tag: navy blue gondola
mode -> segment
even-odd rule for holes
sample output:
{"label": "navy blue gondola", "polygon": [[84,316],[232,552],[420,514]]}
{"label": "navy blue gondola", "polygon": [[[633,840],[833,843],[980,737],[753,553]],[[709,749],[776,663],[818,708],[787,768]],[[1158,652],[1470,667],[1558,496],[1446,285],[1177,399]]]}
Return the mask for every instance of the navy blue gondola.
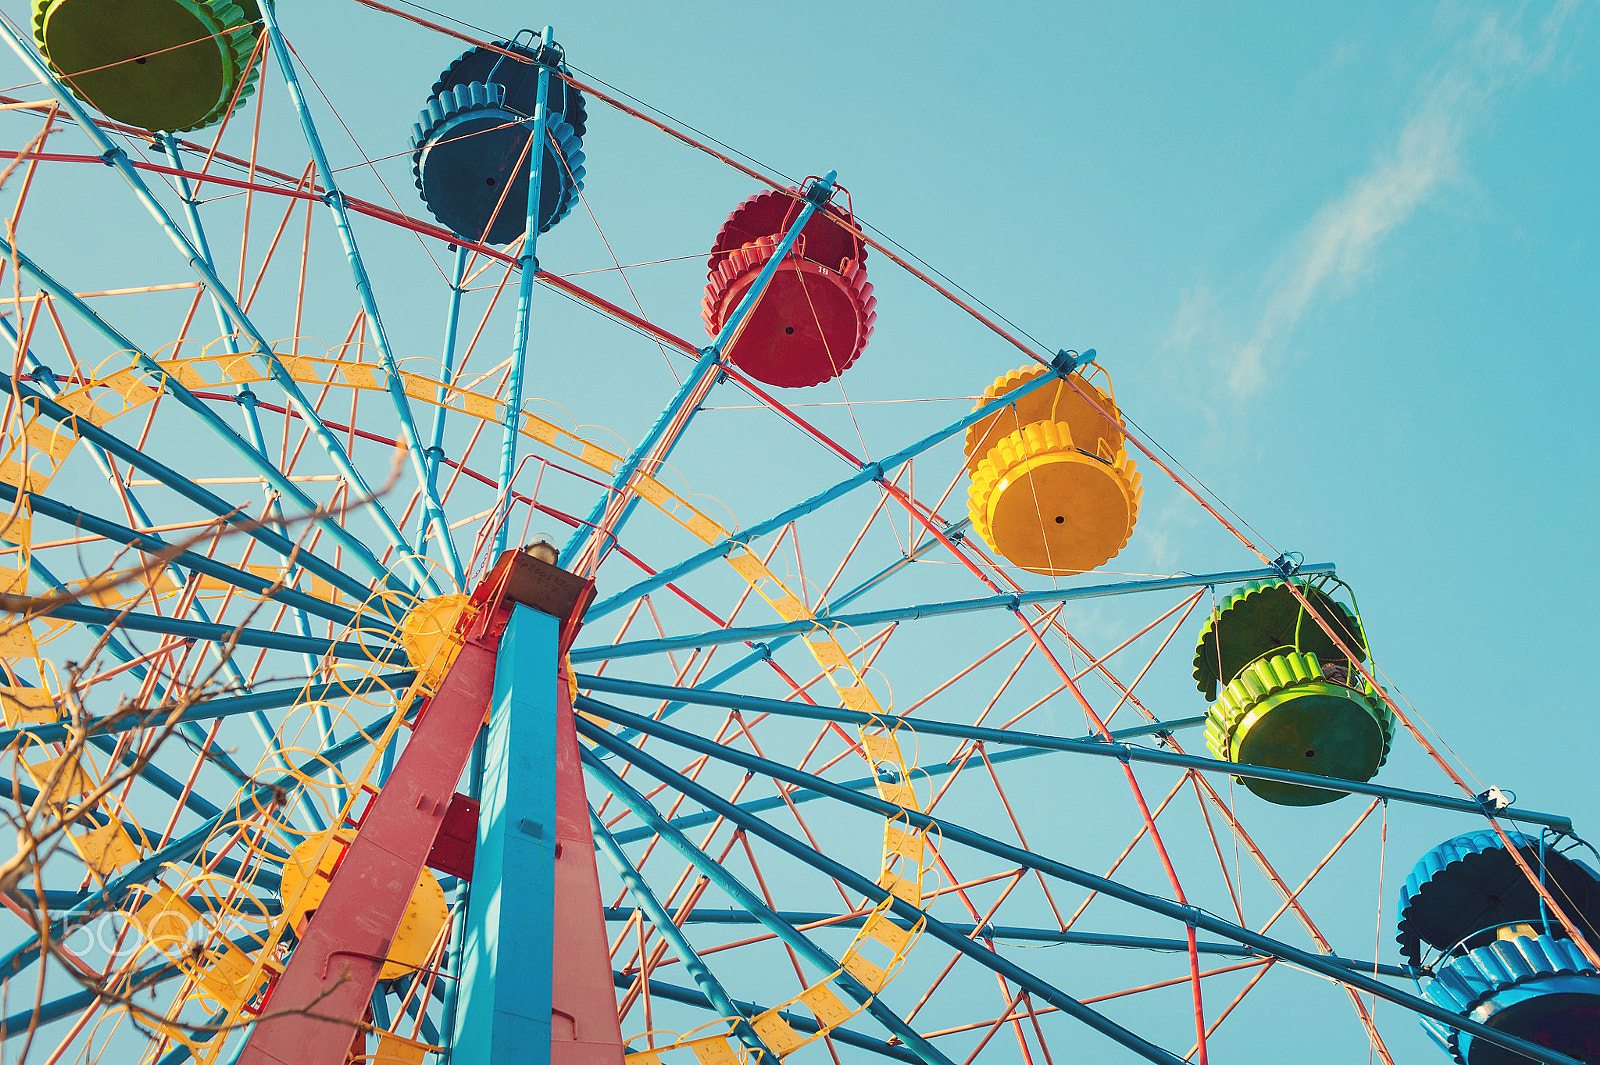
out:
{"label": "navy blue gondola", "polygon": [[[431,214],[453,233],[474,242],[503,246],[517,239],[526,229],[529,170],[528,152],[537,98],[539,65],[515,60],[491,49],[475,48],[463,54],[441,75],[412,132],[413,170],[416,185]],[[547,135],[543,150],[538,218],[539,232],[547,232],[577,204],[585,173],[582,139],[587,117],[582,96],[558,77],[551,76],[547,96]],[[501,42],[497,46],[560,69],[559,54]]]}

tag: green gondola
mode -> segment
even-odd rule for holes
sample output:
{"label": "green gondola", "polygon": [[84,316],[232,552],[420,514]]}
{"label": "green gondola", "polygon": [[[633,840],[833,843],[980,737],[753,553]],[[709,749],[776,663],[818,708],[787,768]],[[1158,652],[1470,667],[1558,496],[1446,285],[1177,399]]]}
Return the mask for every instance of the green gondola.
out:
{"label": "green gondola", "polygon": [[113,120],[155,131],[177,132],[202,128],[218,121],[254,90],[258,69],[251,61],[260,31],[258,0],[33,0],[33,33],[43,54],[75,94]]}
{"label": "green gondola", "polygon": [[[1368,781],[1386,761],[1393,735],[1393,715],[1381,694],[1363,678],[1343,651],[1302,605],[1285,579],[1252,582],[1224,600],[1201,632],[1197,645],[1194,674],[1198,688],[1212,700],[1206,732],[1207,745],[1215,757],[1234,762],[1350,780]],[[1294,586],[1360,662],[1366,659],[1367,647],[1356,613],[1315,584],[1297,580]],[[1342,792],[1302,785],[1244,778],[1244,785],[1263,799],[1282,805],[1315,805],[1342,798]]]}

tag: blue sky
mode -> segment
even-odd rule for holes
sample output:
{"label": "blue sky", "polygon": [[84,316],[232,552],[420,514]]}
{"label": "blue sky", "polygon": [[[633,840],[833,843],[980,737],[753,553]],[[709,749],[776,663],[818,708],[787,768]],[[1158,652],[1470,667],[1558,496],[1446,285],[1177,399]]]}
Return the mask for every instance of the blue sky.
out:
{"label": "blue sky", "polygon": [[[1471,783],[1512,788],[1527,807],[1567,812],[1586,833],[1596,805],[1591,665],[1600,585],[1586,556],[1596,545],[1600,380],[1600,26],[1593,0],[1513,5],[1448,1],[1436,4],[1043,4],[582,5],[559,10],[481,1],[452,4],[451,16],[501,32],[551,21],[572,65],[793,178],[836,169],[861,218],[914,252],[1049,347],[1096,348],[1129,418],[1257,531],[1262,547],[1335,563],[1357,593],[1379,667],[1458,755]],[[877,336],[844,381],[784,398],[860,405],[806,409],[840,438],[878,457],[960,415],[968,398],[1022,358],[877,257],[868,262],[880,301]],[[724,213],[754,188],[746,178],[592,103],[585,205],[540,243],[541,263],[561,274],[611,266],[588,209],[623,264],[702,254]],[[380,158],[381,187],[314,94],[331,155],[353,194],[421,214],[404,157],[409,123],[456,46],[352,3],[279,6],[284,29],[368,156]],[[560,306],[542,305],[531,391],[627,441],[641,436],[681,374],[655,348]],[[59,171],[37,194],[54,212],[26,250],[89,285],[176,279],[182,263],[145,253],[156,238],[98,167]],[[745,411],[709,409],[679,459],[683,480],[748,522],[845,473]],[[1147,499],[1132,543],[1106,573],[1156,574],[1244,569],[1256,561],[1146,464]],[[380,301],[405,354],[436,351],[441,285],[417,247],[366,228]],[[595,288],[695,340],[703,265],[689,260],[592,278]],[[1388,894],[1423,848],[1473,825],[1462,819],[1397,810],[1383,865]],[[1331,816],[1254,810],[1290,868],[1319,856],[1295,848],[1301,824],[1332,832],[1358,812],[1349,799]],[[1399,741],[1383,782],[1447,793],[1451,785],[1409,740]],[[1113,643],[1134,615],[1097,602],[1064,615],[1087,640]],[[1185,633],[1173,663],[1155,676],[1172,718],[1205,709],[1185,682]],[[1293,1030],[1278,1016],[1235,1046],[1241,1061],[1280,1057]],[[297,130],[278,122],[263,142],[288,171],[305,164]],[[1388,1017],[1400,1060],[1440,1060],[1410,1024]],[[899,601],[983,594],[937,571]],[[1333,923],[1372,929],[1371,899],[1347,907],[1335,896],[1320,900]],[[927,687],[942,662],[909,654],[896,690]],[[1297,1061],[1352,1061],[1360,1041],[1297,1049]],[[1376,840],[1350,878],[1368,890],[1379,876]],[[340,267],[319,215],[320,256]],[[718,392],[713,409],[750,402]],[[282,119],[282,85],[266,86]],[[68,252],[91,238],[99,255]]]}

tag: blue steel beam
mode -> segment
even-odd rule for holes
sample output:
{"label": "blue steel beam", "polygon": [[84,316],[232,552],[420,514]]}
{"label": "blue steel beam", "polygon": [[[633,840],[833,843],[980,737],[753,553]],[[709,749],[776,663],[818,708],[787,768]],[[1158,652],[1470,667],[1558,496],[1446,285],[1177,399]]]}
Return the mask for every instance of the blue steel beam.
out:
{"label": "blue steel beam", "polygon": [[[222,303],[237,326],[252,342],[252,355],[259,360],[270,378],[282,389],[291,406],[301,415],[328,457],[350,485],[402,561],[417,576],[420,586],[438,594],[439,589],[428,569],[409,554],[409,545],[343,448],[237,300],[155,196],[127,157],[126,151],[110,140],[34,49],[8,23],[0,19],[0,32],[37,79],[56,96],[64,111],[73,117],[100,149],[103,160],[119,172],[139,200],[214,297]],[[271,11],[267,12],[268,27],[273,26]]]}
{"label": "blue steel beam", "polygon": [[[1182,905],[1003,842],[963,826],[844,789],[816,776],[627,714],[635,726],[664,738],[663,732],[675,734],[671,742],[756,773],[825,794],[838,801],[880,817],[901,819],[916,829],[934,832],[946,843],[954,842],[1022,867],[1227,938],[1479,1037],[1548,1065],[1582,1065],[1574,1059],[1471,1020],[1420,997],[1406,993],[1329,959],[1223,920],[1199,908]],[[629,746],[580,715],[576,723],[582,734],[692,799],[874,900],[882,900],[887,894],[870,880],[760,819],[747,817],[726,800],[636,748]],[[928,931],[963,952],[975,943],[928,917]],[[923,911],[897,898],[892,905],[898,916],[913,921],[927,917]],[[1007,977],[1028,988],[1035,977],[1013,966]],[[997,955],[968,954],[997,970]],[[1168,1056],[1151,1058],[1176,1065],[1180,1059]],[[1061,1005],[1041,990],[1039,995],[1054,1005]]]}
{"label": "blue steel beam", "polygon": [[[846,709],[629,681],[616,678],[578,675],[579,687],[651,699],[670,698],[706,705],[824,721],[869,724],[908,729],[911,733],[1083,754],[1307,786],[1483,816],[1486,810],[1476,801],[1330,777],[1181,754],[1177,752],[1095,740],[1083,740],[883,714],[868,714]],[[582,709],[647,733],[660,734],[638,723],[650,720],[580,695],[575,704]],[[1496,815],[1571,832],[1572,819],[1562,815],[1509,807]]]}
{"label": "blue steel beam", "polygon": [[[171,133],[160,133],[157,138],[173,168],[179,172],[176,178],[179,195],[194,243],[206,264],[214,269],[215,263],[179,147],[179,139]],[[235,389],[235,401],[241,409],[251,443],[262,455],[267,456],[267,444],[256,408],[256,396],[247,383],[239,383]],[[237,339],[221,302],[213,297],[212,304],[224,343],[232,355],[240,354]],[[265,511],[270,518],[281,520],[284,513],[266,481],[262,481]],[[292,615],[302,635],[311,635],[311,622],[305,610],[295,610]],[[324,721],[324,743],[332,742],[330,721]],[[306,655],[304,665],[308,674],[315,670],[315,662]],[[293,580],[295,570],[291,567],[289,581]],[[153,524],[141,518],[145,525]]]}
{"label": "blue steel beam", "polygon": [[[211,739],[191,721],[180,721],[178,731],[202,751],[207,751],[216,764],[237,783],[246,784],[251,778],[224,752],[211,749]],[[113,631],[114,625],[102,617],[101,621],[80,621],[99,638],[105,640],[106,649],[124,663],[137,657]],[[264,713],[255,709],[249,713],[250,720],[270,755],[286,770],[291,767]],[[242,688],[251,686],[234,661],[226,642],[208,641],[234,684]],[[29,556],[29,567],[59,595],[68,595],[69,591],[34,554]],[[319,832],[326,827],[326,823],[308,795],[303,793],[300,800],[301,810],[309,823]],[[212,624],[202,606],[196,599],[190,608],[202,618],[197,624]],[[159,702],[167,697],[161,684],[156,684],[153,696]],[[133,674],[141,679],[147,674],[143,666],[133,668]],[[107,612],[115,615],[119,624],[122,616],[116,612]],[[302,650],[304,657],[313,658],[307,651]],[[325,707],[318,711],[325,714]]]}
{"label": "blue steel beam", "polygon": [[[615,541],[638,502],[638,495],[625,492],[635,473],[642,468],[652,476],[663,464],[721,375],[721,354],[743,328],[745,322],[816,211],[832,197],[837,172],[830,171],[807,188],[805,205],[778,245],[773,254],[709,346],[703,349],[692,370],[646,435],[619,466],[610,488],[596,503],[586,522],[578,526],[562,553],[560,564],[570,567],[586,534]],[[605,552],[606,544],[595,543],[596,559]]]}
{"label": "blue steel beam", "polygon": [[[946,922],[948,927],[964,935],[993,939],[1097,946],[1179,953],[1188,951],[1188,940],[1001,925]],[[822,911],[778,911],[785,920],[796,926],[826,924],[835,928],[861,928],[867,920],[866,915],[845,917]],[[684,924],[745,925],[760,923],[754,916],[739,910],[696,909],[681,917]],[[1329,956],[1328,959],[1353,970],[1407,979],[1415,979],[1422,971],[1409,967]],[[1271,957],[1261,952],[1240,944],[1219,942],[1199,942],[1199,953],[1230,957]],[[607,907],[604,911],[607,921],[626,921],[636,912],[634,907]]]}
{"label": "blue steel beam", "polygon": [[[109,455],[104,448],[91,444],[86,444],[103,474],[124,498],[131,516],[146,527],[154,525],[136,492],[119,478]],[[60,393],[56,376],[38,358],[31,348],[26,352],[33,376],[53,398]],[[247,684],[244,674],[224,648],[213,645],[213,651],[235,684]],[[97,637],[106,639],[106,648],[125,662],[136,656],[123,654],[125,648],[121,641],[100,626],[89,626]],[[22,340],[6,316],[0,314],[0,334],[20,348]],[[211,620],[204,606],[198,598],[192,597],[188,608],[203,621]],[[187,586],[187,575],[179,567],[170,567],[168,572],[182,588]],[[29,556],[30,569],[41,574],[48,573],[31,552]],[[56,590],[65,592],[65,588],[52,577],[46,577]],[[142,681],[146,674],[145,669],[136,667],[133,674]],[[21,396],[21,390],[12,385],[12,395]],[[189,739],[203,743],[203,738],[190,735]],[[158,685],[157,698],[163,698]],[[10,379],[0,375],[9,384]]]}
{"label": "blue steel beam", "polygon": [[536,252],[540,227],[544,153],[548,124],[548,100],[551,72],[546,60],[547,49],[553,62],[555,45],[552,27],[545,26],[538,51],[538,79],[528,151],[529,182],[525,210],[526,226],[517,265],[520,272],[511,361],[508,373],[501,456],[494,513],[489,520],[495,531],[491,558],[497,558],[506,549],[511,505],[511,484],[514,477],[522,415],[522,394],[532,313],[532,290],[538,267]]}
{"label": "blue steel beam", "polygon": [[646,915],[657,932],[669,945],[719,1015],[731,1021],[733,1033],[757,1061],[777,1065],[778,1057],[765,1044],[749,1023],[748,1016],[735,1006],[721,983],[709,969],[627,856],[591,808],[589,812],[591,828],[598,847],[609,859],[630,893],[639,902],[639,911]]}
{"label": "blue steel beam", "polygon": [[[818,620],[826,620],[832,617],[835,610],[858,598],[942,545],[939,539],[929,536],[919,545],[843,595],[819,607],[815,612]],[[757,644],[752,651],[711,677],[696,684],[695,688],[714,689],[763,661],[770,659],[775,651],[795,638],[795,634],[774,638],[770,643]],[[946,526],[943,531],[946,537],[954,541],[961,540],[971,519],[963,518]],[[658,716],[662,719],[671,716],[687,704],[680,702],[672,702],[663,707]],[[621,734],[624,739],[632,739],[631,735],[625,731]]]}
{"label": "blue steel beam", "polygon": [[[810,965],[825,975],[841,970],[840,962],[787,922],[723,866],[668,823],[652,803],[603,763],[589,747],[579,748],[585,767],[600,785],[649,826],[715,886],[727,894]],[[848,971],[839,971],[837,988],[864,1006],[868,1012],[929,1065],[949,1065],[949,1059],[898,1016]],[[579,716],[577,723],[580,731],[588,732],[591,726]]]}
{"label": "blue steel beam", "polygon": [[[248,594],[273,600],[293,609],[315,614],[340,626],[351,626],[370,631],[375,628],[380,633],[394,633],[397,627],[391,621],[358,615],[354,612],[287,586],[274,587],[279,583],[185,549],[173,556],[171,562],[192,571],[216,578]],[[149,554],[158,554],[172,549],[174,545],[155,533],[144,533],[79,510],[50,497],[19,490],[8,484],[0,483],[0,501],[13,504],[20,495],[36,514],[51,518],[81,532],[86,532]]]}
{"label": "blue steel beam", "polygon": [[[156,361],[99,317],[89,306],[1,236],[0,251],[56,300],[69,308],[117,351],[127,351],[138,368],[157,377],[160,388],[197,416],[209,429],[273,485],[274,489],[310,514],[319,511],[319,505],[212,411],[206,403],[168,374]],[[147,458],[135,465],[199,505],[244,527],[252,523],[249,518],[214,495]],[[389,583],[392,576],[366,545],[328,515],[317,518],[319,526],[341,547],[376,578]],[[80,420],[76,429],[82,437],[126,459],[113,445],[123,443]],[[343,587],[349,577],[326,578]],[[394,584],[398,591],[408,591],[402,584]]]}
{"label": "blue steel beam", "polygon": [[[103,639],[107,651],[124,664],[140,657],[112,631],[103,626],[90,625],[89,630],[98,640]],[[238,784],[246,783],[250,778],[225,751],[210,750],[209,755],[219,767]],[[50,590],[63,594],[68,591],[36,555],[29,553],[29,570],[41,579]],[[207,736],[192,723],[184,722],[179,725],[180,732],[200,749],[208,749]],[[152,698],[158,702],[167,698],[166,688],[157,681],[153,685]],[[147,668],[141,665],[132,667],[129,672],[142,682],[148,674]]]}
{"label": "blue steel beam", "polygon": [[[1241,583],[1281,576],[1279,569],[1267,568],[1126,582],[1064,589],[1056,589],[916,605],[850,614],[828,613],[824,625],[864,627],[886,623],[992,610],[1018,610],[1023,606],[1156,591]],[[696,634],[582,648],[572,651],[572,662],[604,661],[737,642],[758,642],[815,631],[818,622],[809,620],[795,622],[719,629]],[[1332,574],[1336,569],[1331,563],[1302,567],[1297,574]]]}
{"label": "blue steel beam", "polygon": [[[579,716],[576,723],[581,734],[708,809],[715,809],[752,834],[776,844],[878,904],[890,895],[872,880],[798,842],[761,819],[746,816],[716,794]],[[912,921],[923,920],[928,933],[1135,1052],[1160,1065],[1183,1065],[1183,1059],[1141,1038],[1058,989],[908,903],[897,899],[894,912]],[[600,769],[613,794],[672,843],[677,839],[641,795],[643,814],[629,798],[637,794],[587,748],[582,751],[587,766]],[[761,923],[773,931],[790,927],[758,899],[735,897],[742,907],[761,916]],[[714,863],[700,871],[717,882],[710,870],[721,868]]]}
{"label": "blue steel beam", "polygon": [[[1183,719],[1146,723],[1140,726],[1112,731],[1112,738],[1118,740],[1203,726],[1208,719],[1203,715]],[[795,794],[771,796],[739,803],[740,810],[753,814],[813,801],[823,796],[808,791]],[[919,765],[914,772],[914,780],[933,780],[949,775],[970,762],[976,753],[970,750],[958,761],[949,761],[933,765]],[[987,763],[995,765],[1059,752],[1038,748],[1010,748],[986,753]],[[678,815],[670,823],[680,829],[700,826],[717,820],[715,814],[704,811],[699,813]],[[841,782],[842,786],[858,792],[876,791],[878,777],[868,776]],[[651,836],[646,829],[637,828],[615,833],[615,838],[622,843],[634,842]],[[632,730],[624,730],[617,735],[626,740]]]}
{"label": "blue steel beam", "polygon": [[867,465],[858,472],[835,485],[763,521],[759,522],[591,607],[586,616],[591,621],[635,600],[727,554],[816,510],[862,486],[878,482],[917,455],[962,432],[971,425],[1003,409],[1056,379],[1053,375],[1044,374],[1017,389],[982,406],[956,421],[882,460]]}
{"label": "blue steel beam", "polygon": [[323,199],[331,211],[366,318],[368,329],[382,358],[386,375],[386,390],[403,429],[427,521],[436,526],[436,542],[458,588],[464,584],[465,573],[446,520],[429,467],[428,458],[406,394],[400,371],[380,316],[373,290],[339,189],[299,83],[292,56],[280,32],[271,3],[260,9],[271,48],[276,56],[324,191]]}
{"label": "blue steel beam", "polygon": [[[382,690],[406,690],[415,679],[415,671],[402,671],[352,682],[342,681],[310,686],[300,685],[295,687],[206,700],[189,707],[178,718],[179,722],[208,721],[307,703],[360,695]],[[89,719],[86,727],[90,735],[113,735],[146,727],[165,725],[171,714],[158,709],[130,712],[108,719]],[[0,729],[0,750],[22,738],[41,743],[64,742],[69,736],[69,723],[63,722],[29,725]]]}
{"label": "blue steel beam", "polygon": [[[103,992],[95,987],[41,1004],[38,1008],[19,1012],[0,1020],[0,1042],[20,1036],[26,1036],[36,1028],[79,1012],[103,1000]],[[185,974],[173,962],[164,960],[152,963],[134,972],[128,979],[129,986],[136,990],[143,991]],[[250,951],[259,947],[259,941],[248,935],[232,940],[233,945],[242,950]]]}
{"label": "blue steel beam", "polygon": [[126,612],[76,603],[60,603],[39,613],[71,621],[222,643],[233,640],[241,645],[383,664],[407,665],[406,653],[400,648],[379,648],[355,642],[301,636],[241,626],[196,621],[130,611]]}
{"label": "blue steel beam", "polygon": [[[886,1058],[916,1065],[920,1065],[921,1059],[903,1046],[866,1036],[847,1028],[830,1029],[827,1037],[838,1043],[870,1051]],[[649,980],[646,986],[651,997],[709,1009],[715,1009],[710,999],[702,993],[656,980]],[[798,1031],[815,1033],[823,1029],[816,1020],[797,1011],[781,1011],[779,1015]],[[734,1006],[749,1016],[765,1012],[767,1008],[750,1002],[734,1000]],[[614,972],[614,982],[618,988],[631,987],[637,978],[629,974]]]}
{"label": "blue steel beam", "polygon": [[[439,378],[439,386],[427,453],[430,483],[436,486],[438,471],[443,458],[443,441],[449,392],[445,386],[453,384],[460,309],[467,263],[471,253],[465,245],[457,245],[451,284]],[[421,520],[419,543],[424,545],[429,531],[430,518],[425,512]]]}
{"label": "blue steel beam", "polygon": [[[214,260],[200,215],[179,147],[179,139],[171,133],[159,133],[157,139],[174,169],[180,171],[176,178],[178,192],[195,246],[207,266],[215,268]],[[267,454],[265,438],[255,406],[253,393],[247,383],[239,383],[235,389],[236,400],[242,411],[251,442],[263,455]],[[231,354],[240,354],[237,338],[221,301],[213,297],[211,301],[223,342]],[[269,508],[273,503],[269,486],[264,485]]]}
{"label": "blue steel beam", "polygon": [[[219,814],[205,821],[194,830],[153,853],[87,896],[74,907],[52,920],[49,931],[52,940],[59,940],[70,930],[122,905],[136,889],[158,876],[165,864],[190,859],[204,848],[220,824],[249,810],[271,805],[278,790],[296,787],[300,776],[313,775],[341,762],[370,743],[372,738],[382,734],[393,714],[386,714],[367,725],[356,734],[327,749],[300,765],[297,770],[243,793]],[[10,979],[38,959],[40,942],[36,933],[0,957],[0,980]]]}
{"label": "blue steel beam", "polygon": [[[0,370],[0,389],[19,396],[43,416],[71,428],[97,453],[119,458],[226,521],[236,530],[245,533],[285,560],[324,579],[358,600],[364,601],[371,595],[371,589],[294,542],[267,523],[254,520],[239,507],[230,504],[180,475],[155,459],[84,419],[33,389],[26,381],[16,380]],[[368,615],[362,624],[393,628],[392,622]],[[15,335],[9,324],[0,318],[0,331],[9,336]],[[148,519],[141,507],[135,507],[142,521]]]}
{"label": "blue steel beam", "polygon": [[457,971],[459,988],[452,1044],[453,1065],[495,1065],[507,1061],[548,1062],[550,1055],[556,827],[556,735],[559,620],[554,617],[520,604],[515,606],[498,647],[472,877],[479,889],[470,893]]}

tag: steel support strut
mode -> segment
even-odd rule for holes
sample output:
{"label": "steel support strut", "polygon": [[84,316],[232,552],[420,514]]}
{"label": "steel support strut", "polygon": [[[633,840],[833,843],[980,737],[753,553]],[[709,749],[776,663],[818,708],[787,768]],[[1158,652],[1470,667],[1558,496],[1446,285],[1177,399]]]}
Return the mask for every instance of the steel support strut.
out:
{"label": "steel support strut", "polygon": [[[354,1033],[370,1002],[376,984],[491,701],[500,642],[514,607],[520,556],[507,555],[477,588],[459,626],[460,648],[435,691],[418,712],[411,737],[383,788],[373,797],[322,898],[303,929],[272,994],[269,1016],[251,1031],[238,1059],[241,1065],[344,1065]],[[426,690],[416,690],[413,697],[423,700]]]}
{"label": "steel support strut", "polygon": [[[721,814],[750,833],[785,850],[878,904],[890,894],[874,881],[794,840],[762,819],[746,815],[729,802],[638,749],[620,741],[585,719],[577,724],[582,733],[599,746],[616,754],[698,803]],[[928,933],[1134,1051],[1161,1065],[1183,1065],[1182,1059],[1140,1037],[1017,966],[971,938],[953,930],[912,905],[897,900],[894,912],[910,920],[925,920]],[[744,900],[745,908],[761,916],[761,923],[776,932],[790,927],[774,914],[762,917],[765,906],[755,910]],[[588,767],[622,783],[591,751],[584,751]],[[630,809],[634,805],[614,790]],[[931,1048],[919,1035],[918,1042]],[[710,869],[700,870],[710,876]]]}
{"label": "steel support strut", "polygon": [[[322,198],[331,210],[374,344],[378,347],[386,372],[386,388],[409,445],[409,455],[422,497],[424,521],[434,523],[443,561],[447,564],[458,588],[465,584],[465,574],[429,471],[429,461],[400,376],[400,371],[381,320],[369,278],[353,232],[343,198],[312,119],[293,64],[293,59],[277,24],[275,11],[270,3],[261,8],[262,19],[325,192]],[[176,146],[170,145],[169,154],[176,160]]]}
{"label": "steel support strut", "polygon": [[[133,342],[100,318],[86,303],[1,236],[0,252],[53,298],[69,308],[116,350],[129,352],[138,368],[156,378],[158,386],[196,416],[278,491],[308,513],[316,513],[319,505],[194,394]],[[70,425],[79,436],[129,462],[217,516],[224,517],[266,543],[265,533],[277,537],[278,543],[270,548],[287,559],[297,551],[295,545],[282,535],[262,528],[238,507],[227,504],[209,490],[195,484],[103,430],[51,401],[51,406],[40,405],[41,412]],[[406,591],[363,542],[348,531],[333,516],[323,515],[316,522],[330,537],[375,578],[402,593]],[[307,553],[301,565],[364,600],[370,591],[347,574]]]}
{"label": "steel support strut", "polygon": [[747,318],[817,210],[832,194],[837,172],[830,171],[808,188],[805,206],[711,344],[702,349],[694,367],[646,435],[618,468],[609,491],[597,501],[586,522],[578,526],[562,553],[562,565],[578,564],[577,552],[587,538],[590,552],[579,568],[596,569],[610,542],[615,540],[638,502],[638,496],[627,490],[636,472],[652,477],[664,463],[721,375],[722,353],[742,329]]}
{"label": "steel support strut", "polygon": [[[650,801],[599,760],[592,748],[581,751],[586,768],[605,788],[707,878],[766,927],[817,971],[819,978],[838,971],[838,988],[864,1006],[891,1034],[903,1041],[926,1065],[952,1065],[947,1057],[905,1022],[847,970],[841,970],[840,962],[787,922],[735,876],[666,821]],[[580,720],[577,727],[593,740],[591,723]]]}
{"label": "steel support strut", "polygon": [[[1485,812],[1479,804],[1468,800],[1319,775],[1206,758],[1165,750],[1107,742],[1102,738],[1078,739],[884,714],[870,714],[840,708],[624,680],[619,678],[579,675],[580,686],[591,690],[656,699],[664,699],[792,717],[909,729],[912,733],[1105,757],[1301,785],[1480,815]],[[1563,815],[1508,807],[1503,813],[1506,818],[1571,831],[1571,819]],[[602,716],[608,716],[614,708],[595,702]],[[1174,727],[1203,722],[1204,718],[1179,721]],[[631,723],[636,716],[624,711],[626,723]],[[580,697],[580,706],[593,701]],[[1133,735],[1149,731],[1140,727]]]}
{"label": "steel support strut", "polygon": [[51,90],[67,113],[72,116],[97,145],[105,162],[115,168],[212,295],[224,306],[230,318],[251,341],[253,356],[261,361],[269,377],[283,390],[291,405],[301,414],[330,460],[349,483],[385,537],[424,589],[438,590],[429,570],[409,554],[409,545],[337,439],[329,431],[316,410],[230,290],[155,197],[121,147],[112,142],[39,55],[5,19],[0,19],[0,32],[38,80]]}
{"label": "steel support strut", "polygon": [[[818,625],[860,628],[893,622],[999,609],[1016,610],[1019,606],[1073,601],[1101,597],[1239,583],[1270,578],[1280,573],[1277,569],[1265,568],[1248,570],[1026,592],[955,601],[921,604],[852,614],[818,613],[816,619],[741,627],[729,627],[696,634],[582,648],[572,652],[572,662],[605,661],[671,651],[741,642],[755,642],[812,632]],[[1333,574],[1332,563],[1301,567],[1299,574]],[[938,539],[928,541],[937,547]]]}
{"label": "steel support strut", "polygon": [[865,485],[876,483],[921,453],[964,431],[967,427],[999,411],[1058,378],[1042,375],[1017,389],[982,406],[954,422],[884,459],[870,464],[834,486],[716,543],[695,555],[597,603],[588,613],[591,619],[600,617],[692,572],[712,561],[832,502]]}
{"label": "steel support strut", "polygon": [[546,25],[541,36],[537,91],[529,147],[529,179],[527,200],[525,205],[526,227],[518,261],[520,273],[512,353],[507,382],[501,460],[494,513],[489,520],[494,532],[493,550],[496,556],[506,548],[511,507],[511,484],[514,478],[522,409],[522,395],[531,315],[532,289],[538,269],[536,253],[540,222],[544,148],[547,139],[550,69],[546,60],[554,61],[553,29]]}
{"label": "steel support strut", "polygon": [[[619,724],[626,724],[676,745],[826,796],[878,816],[901,818],[915,828],[936,832],[946,843],[955,842],[1006,861],[1252,947],[1320,975],[1378,997],[1548,1065],[1581,1065],[1577,1060],[1493,1028],[1347,968],[1329,956],[1309,952],[1226,921],[1196,907],[1185,906],[1000,841],[961,825],[853,792],[801,770],[736,750],[590,699],[579,698],[579,709]],[[829,875],[868,893],[879,899],[884,893],[859,874],[760,820],[749,817],[732,804],[582,718],[578,726],[585,736],[707,807]],[[925,915],[917,908],[896,899],[894,912],[913,921]],[[1027,987],[1037,979],[1019,969],[1010,979]],[[928,931],[937,933],[936,922],[929,918]],[[958,941],[972,942],[951,932]]]}
{"label": "steel support strut", "polygon": [[636,868],[591,808],[589,815],[591,830],[600,849],[606,855],[656,931],[670,946],[718,1014],[733,1023],[733,1033],[761,1065],[776,1065],[778,1060],[750,1025],[747,1016],[735,1006],[721,983],[709,969]]}

